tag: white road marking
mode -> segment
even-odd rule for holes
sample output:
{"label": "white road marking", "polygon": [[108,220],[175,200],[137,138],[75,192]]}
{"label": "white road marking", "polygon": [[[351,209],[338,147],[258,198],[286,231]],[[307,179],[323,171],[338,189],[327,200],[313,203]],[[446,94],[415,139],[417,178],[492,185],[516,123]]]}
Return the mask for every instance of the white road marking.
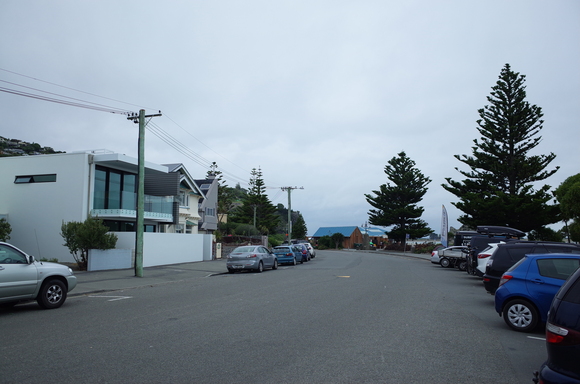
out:
{"label": "white road marking", "polygon": [[130,296],[104,296],[94,295],[90,295],[87,297],[104,298],[112,298],[112,299],[106,301],[115,301],[133,298]]}
{"label": "white road marking", "polygon": [[545,341],[546,339],[541,337],[527,336],[527,338],[538,340]]}

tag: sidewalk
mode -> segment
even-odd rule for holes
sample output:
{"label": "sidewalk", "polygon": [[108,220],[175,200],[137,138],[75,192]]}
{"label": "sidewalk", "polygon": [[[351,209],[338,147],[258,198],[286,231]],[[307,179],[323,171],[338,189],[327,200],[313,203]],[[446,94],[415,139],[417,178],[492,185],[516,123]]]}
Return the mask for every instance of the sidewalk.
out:
{"label": "sidewalk", "polygon": [[74,273],[77,278],[77,286],[70,292],[69,296],[78,296],[87,294],[119,290],[142,287],[198,278],[204,278],[216,274],[227,273],[226,262],[225,258],[216,260],[195,262],[143,268],[143,277],[136,277],[134,269],[109,270],[99,271],[78,271]]}
{"label": "sidewalk", "polygon": [[[136,277],[134,269],[94,271],[89,272],[85,271],[78,271],[74,273],[77,278],[77,285],[68,296],[79,296],[89,294],[128,289],[194,279],[201,278],[205,278],[217,274],[227,273],[226,263],[226,259],[218,259],[216,260],[195,262],[152,267],[143,268],[143,277]],[[429,260],[431,254],[418,254],[378,250],[380,251],[356,251],[403,257],[409,257],[418,258]]]}

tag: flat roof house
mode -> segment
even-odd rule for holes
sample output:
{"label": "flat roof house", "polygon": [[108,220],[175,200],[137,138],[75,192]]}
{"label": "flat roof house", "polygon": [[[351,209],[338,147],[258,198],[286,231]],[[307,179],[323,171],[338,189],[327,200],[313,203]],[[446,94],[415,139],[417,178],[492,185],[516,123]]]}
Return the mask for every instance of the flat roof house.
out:
{"label": "flat roof house", "polygon": [[[0,157],[0,217],[6,217],[12,228],[10,243],[39,258],[56,258],[60,261],[74,261],[65,245],[60,233],[62,222],[84,221],[89,215],[103,219],[106,225],[120,237],[116,248],[134,248],[136,214],[138,159],[105,150],[89,151],[30,156]],[[170,172],[167,166],[145,162],[145,198],[144,229],[149,240],[145,239],[144,252],[144,266],[158,265],[189,261],[200,261],[208,258],[206,254],[208,240],[193,240],[194,236],[180,236],[180,238],[188,237],[188,243],[170,236],[181,235],[174,230],[181,223],[188,223],[197,228],[198,212],[198,199],[202,196],[194,181],[184,172]],[[190,197],[193,209],[190,215],[189,207],[181,205],[179,195]],[[171,253],[171,247],[181,243],[184,250],[177,249]],[[151,252],[147,262],[147,247]],[[155,252],[164,255],[162,260]],[[160,247],[163,251],[154,251]]]}

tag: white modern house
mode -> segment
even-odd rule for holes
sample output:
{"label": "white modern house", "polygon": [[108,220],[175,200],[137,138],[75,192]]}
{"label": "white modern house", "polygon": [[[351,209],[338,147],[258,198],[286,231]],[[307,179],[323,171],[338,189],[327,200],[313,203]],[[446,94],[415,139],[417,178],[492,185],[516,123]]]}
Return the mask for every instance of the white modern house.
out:
{"label": "white modern house", "polygon": [[[135,249],[136,200],[138,165],[137,159],[105,150],[89,151],[30,156],[0,157],[0,217],[5,217],[12,227],[10,243],[39,258],[56,258],[60,261],[74,261],[60,234],[62,222],[83,221],[89,216],[98,217],[118,236],[117,249]],[[199,200],[206,197],[182,164],[171,167],[145,162],[145,197],[143,267],[213,259],[212,251],[213,235],[199,234],[197,229],[201,218]]]}

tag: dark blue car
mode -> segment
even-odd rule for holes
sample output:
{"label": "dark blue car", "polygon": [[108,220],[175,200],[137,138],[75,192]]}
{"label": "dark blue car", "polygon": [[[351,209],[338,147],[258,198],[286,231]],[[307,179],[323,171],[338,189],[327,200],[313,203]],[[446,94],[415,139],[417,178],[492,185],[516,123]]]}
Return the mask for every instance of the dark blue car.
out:
{"label": "dark blue car", "polygon": [[495,310],[503,317],[506,324],[516,331],[529,332],[536,328],[538,324],[546,322],[548,311],[554,297],[567,278],[580,266],[580,255],[567,253],[552,253],[548,254],[528,254],[509,269],[502,275],[499,287],[495,293]]}
{"label": "dark blue car", "polygon": [[578,269],[565,283],[557,293],[550,307],[546,329],[546,340],[548,359],[541,368],[538,381],[545,384],[566,383],[580,383],[580,269]]}

